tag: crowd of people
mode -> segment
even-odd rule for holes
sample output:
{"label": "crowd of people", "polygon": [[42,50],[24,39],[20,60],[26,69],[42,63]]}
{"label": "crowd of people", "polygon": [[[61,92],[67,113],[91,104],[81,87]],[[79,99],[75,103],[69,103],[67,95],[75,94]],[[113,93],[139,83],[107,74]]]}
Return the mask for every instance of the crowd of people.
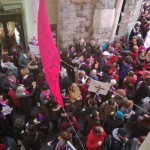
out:
{"label": "crowd of people", "polygon": [[[82,145],[88,150],[138,150],[150,130],[150,48],[145,48],[144,43],[147,33],[150,29],[150,7],[149,3],[144,3],[139,19],[131,33],[128,42],[125,36],[120,39],[110,43],[108,42],[103,45],[99,45],[96,41],[92,40],[88,43],[82,38],[76,45],[70,45],[68,50],[59,51],[61,59],[60,76],[60,88],[65,111],[58,105],[54,98],[46,79],[40,58],[28,51],[22,50],[20,46],[16,45],[13,48],[13,55],[9,56],[5,54],[1,55],[0,76],[0,150],[10,149],[13,150],[40,150],[42,144],[47,138],[52,131],[54,136],[47,144],[49,149],[56,150],[66,150],[69,142],[74,145],[78,139],[76,133],[87,140]],[[110,83],[110,89],[106,95],[99,94],[98,92],[90,92],[88,88],[92,80]]]}

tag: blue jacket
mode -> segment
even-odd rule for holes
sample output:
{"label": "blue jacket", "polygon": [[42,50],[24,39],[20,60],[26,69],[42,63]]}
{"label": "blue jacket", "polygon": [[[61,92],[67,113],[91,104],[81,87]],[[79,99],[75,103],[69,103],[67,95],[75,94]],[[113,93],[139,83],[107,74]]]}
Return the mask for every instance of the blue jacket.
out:
{"label": "blue jacket", "polygon": [[119,75],[120,80],[124,80],[124,79],[128,74],[128,72],[133,70],[133,68],[130,64],[124,63],[121,68]]}

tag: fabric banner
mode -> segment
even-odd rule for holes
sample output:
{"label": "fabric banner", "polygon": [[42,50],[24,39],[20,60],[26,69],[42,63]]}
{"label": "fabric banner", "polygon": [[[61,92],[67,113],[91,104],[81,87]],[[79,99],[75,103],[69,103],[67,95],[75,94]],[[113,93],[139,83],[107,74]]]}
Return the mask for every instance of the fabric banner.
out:
{"label": "fabric banner", "polygon": [[64,106],[60,92],[59,80],[60,64],[60,57],[54,41],[50,27],[50,23],[49,22],[47,13],[45,0],[40,0],[38,15],[38,37],[40,53],[42,63],[45,75],[48,82],[50,88],[53,94],[55,99],[62,108],[64,108]]}

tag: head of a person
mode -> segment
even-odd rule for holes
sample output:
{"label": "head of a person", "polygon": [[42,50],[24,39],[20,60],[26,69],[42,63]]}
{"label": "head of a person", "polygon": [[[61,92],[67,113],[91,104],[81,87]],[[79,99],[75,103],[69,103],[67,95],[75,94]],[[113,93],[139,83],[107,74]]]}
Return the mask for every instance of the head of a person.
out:
{"label": "head of a person", "polygon": [[137,139],[137,144],[140,146],[142,144],[146,137],[144,136],[139,136]]}
{"label": "head of a person", "polygon": [[49,90],[49,86],[47,85],[43,85],[42,90],[44,92],[48,91]]}
{"label": "head of a person", "polygon": [[79,88],[76,83],[72,83],[70,89],[70,90],[74,92],[74,91],[79,90]]}
{"label": "head of a person", "polygon": [[108,99],[108,104],[110,108],[115,108],[116,107],[116,103],[115,100],[111,99],[109,101]]}
{"label": "head of a person", "polygon": [[101,136],[104,131],[104,129],[100,126],[95,126],[93,129],[93,133],[99,137]]}
{"label": "head of a person", "polygon": [[3,63],[6,63],[10,61],[10,59],[8,55],[4,54],[2,56]]}
{"label": "head of a person", "polygon": [[71,134],[65,131],[61,132],[60,133],[58,139],[59,141],[66,142],[71,140]]}
{"label": "head of a person", "polygon": [[23,119],[19,118],[15,119],[13,126],[16,128],[20,128],[18,129],[24,128],[25,123]]}
{"label": "head of a person", "polygon": [[69,98],[63,98],[64,105],[67,107],[69,107],[71,104],[71,102]]}
{"label": "head of a person", "polygon": [[0,94],[0,101],[3,101],[4,99],[4,98],[3,94]]}
{"label": "head of a person", "polygon": [[24,96],[25,87],[22,85],[21,85],[17,87],[16,91],[16,95],[18,98],[22,96],[23,94]]}
{"label": "head of a person", "polygon": [[86,84],[89,85],[91,81],[91,78],[89,78],[86,80]]}
{"label": "head of a person", "polygon": [[125,62],[128,64],[132,64],[133,62],[133,60],[131,56],[126,56],[125,58]]}
{"label": "head of a person", "polygon": [[78,74],[79,78],[83,78],[86,74],[84,70],[81,70]]}
{"label": "head of a person", "polygon": [[29,74],[30,73],[28,68],[26,67],[27,68],[23,68],[21,71],[22,76],[25,76]]}
{"label": "head of a person", "polygon": [[75,46],[74,45],[70,45],[69,48],[70,51],[75,51]]}
{"label": "head of a person", "polygon": [[84,62],[85,60],[85,58],[82,54],[79,58],[80,63],[81,62]]}
{"label": "head of a person", "polygon": [[62,71],[60,74],[61,78],[63,79],[63,78],[67,77],[68,73],[67,75],[67,71]]}
{"label": "head of a person", "polygon": [[96,69],[93,69],[91,72],[91,76],[93,77],[97,76],[97,72]]}
{"label": "head of a person", "polygon": [[29,57],[30,56],[30,52],[28,50],[24,50],[23,53],[25,55]]}
{"label": "head of a person", "polygon": [[134,46],[133,48],[133,52],[136,52],[134,53],[138,52],[138,48],[139,50],[138,46]]}
{"label": "head of a person", "polygon": [[93,110],[91,114],[91,117],[96,120],[99,119],[99,112],[95,110]]}
{"label": "head of a person", "polygon": [[61,95],[64,96],[66,95],[66,90],[64,89],[61,90]]}
{"label": "head of a person", "polygon": [[34,124],[31,124],[27,126],[27,129],[26,129],[29,134],[35,134],[36,133],[36,129]]}
{"label": "head of a person", "polygon": [[125,129],[121,128],[119,128],[117,134],[120,139],[120,140],[125,141],[125,140],[127,137],[127,133]]}
{"label": "head of a person", "polygon": [[79,43],[81,46],[85,44],[86,43],[84,39],[82,39],[84,38],[80,39]]}
{"label": "head of a person", "polygon": [[115,118],[118,120],[123,120],[124,119],[124,115],[121,111],[117,111],[115,114]]}
{"label": "head of a person", "polygon": [[111,79],[110,81],[110,85],[113,86],[114,86],[118,83],[117,82],[115,79]]}
{"label": "head of a person", "polygon": [[94,61],[94,65],[93,63],[94,69],[96,69],[100,68],[100,66],[98,61]]}
{"label": "head of a person", "polygon": [[126,100],[124,103],[124,107],[128,109],[132,109],[133,107],[133,101],[131,100]]}
{"label": "head of a person", "polygon": [[125,90],[121,89],[117,89],[116,92],[115,98],[122,98],[120,99],[125,98],[126,94]]}
{"label": "head of a person", "polygon": [[129,77],[134,77],[135,73],[133,71],[129,71],[128,74]]}
{"label": "head of a person", "polygon": [[97,101],[93,99],[89,99],[88,101],[88,105],[92,107],[94,107],[97,103]]}
{"label": "head of a person", "polygon": [[6,77],[9,78],[10,78],[14,77],[13,73],[11,71],[7,71],[6,73]]}
{"label": "head of a person", "polygon": [[35,53],[30,53],[31,60],[32,59],[36,59],[36,57]]}
{"label": "head of a person", "polygon": [[145,77],[145,81],[150,87],[150,75],[148,75]]}
{"label": "head of a person", "polygon": [[92,41],[91,39],[90,44],[92,47],[95,46],[96,43],[93,39]]}

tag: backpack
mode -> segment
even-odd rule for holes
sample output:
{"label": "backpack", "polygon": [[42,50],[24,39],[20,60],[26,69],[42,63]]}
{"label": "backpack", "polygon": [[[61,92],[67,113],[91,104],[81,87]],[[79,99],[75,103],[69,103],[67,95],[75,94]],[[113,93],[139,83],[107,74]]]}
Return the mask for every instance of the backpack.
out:
{"label": "backpack", "polygon": [[103,145],[102,150],[107,150],[111,149],[112,144],[114,141],[112,136],[110,135],[108,135],[105,139]]}

